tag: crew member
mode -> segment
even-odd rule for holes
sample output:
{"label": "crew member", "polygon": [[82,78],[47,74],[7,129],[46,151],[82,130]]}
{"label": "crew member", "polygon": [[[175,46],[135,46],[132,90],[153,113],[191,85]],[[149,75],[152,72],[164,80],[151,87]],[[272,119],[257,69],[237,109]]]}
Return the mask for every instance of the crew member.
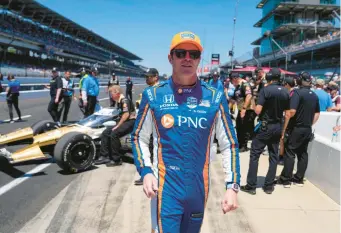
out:
{"label": "crew member", "polygon": [[10,119],[10,123],[14,123],[13,116],[13,104],[14,106],[18,116],[18,120],[21,121],[21,112],[19,108],[19,100],[20,83],[19,81],[15,79],[14,75],[10,74],[9,74],[7,78],[8,82],[8,85],[6,89],[7,104],[8,106]]}
{"label": "crew member", "polygon": [[[282,132],[281,138],[283,141],[286,133],[287,140],[285,140],[285,146],[284,167],[277,183],[282,184],[286,187],[290,187],[292,181],[293,182],[299,185],[303,185],[303,181],[308,163],[308,154],[307,150],[309,142],[313,138],[312,129],[312,125],[316,123],[319,118],[320,112],[319,100],[314,91],[310,90],[312,81],[310,73],[306,72],[302,72],[299,76],[299,83],[301,83],[301,87],[299,89],[295,89],[290,99],[290,114],[286,115],[284,126]],[[298,160],[296,173],[293,177],[293,172],[296,154]]]}
{"label": "crew member", "polygon": [[130,77],[128,77],[126,81],[126,97],[130,99],[130,100],[134,100],[132,98],[132,96],[133,82],[132,82]]}
{"label": "crew member", "polygon": [[272,68],[268,73],[266,77],[270,84],[260,90],[257,105],[255,111],[259,118],[259,122],[256,127],[258,129],[252,142],[251,149],[249,167],[247,178],[247,184],[240,189],[251,194],[256,194],[257,178],[258,164],[259,158],[266,146],[268,146],[269,154],[269,169],[265,179],[265,182],[263,186],[264,193],[271,194],[274,190],[274,183],[277,167],[279,143],[281,135],[283,112],[285,111],[286,115],[289,114],[289,92],[279,83],[281,74],[280,70],[276,68]]}
{"label": "crew member", "polygon": [[209,81],[209,85],[210,85],[215,88],[221,91],[224,91],[224,86],[220,79],[219,78],[219,73],[216,71],[215,71],[212,76],[213,78]]}
{"label": "crew member", "polygon": [[[134,160],[138,171],[143,179],[143,188],[147,197],[151,199],[152,231],[159,232],[199,232],[201,227],[204,214],[204,208],[208,197],[210,150],[215,134],[219,143],[224,165],[226,186],[227,190],[222,201],[222,209],[224,213],[237,208],[237,193],[239,189],[239,182],[240,178],[238,144],[229,113],[228,106],[224,93],[199,80],[196,74],[203,48],[198,37],[191,32],[180,32],[173,37],[168,58],[173,69],[172,76],[167,81],[146,89],[143,93],[140,108],[132,136]],[[154,146],[154,159],[157,163],[152,164],[149,150],[150,134],[158,144]]]}
{"label": "crew member", "polygon": [[53,68],[52,71],[52,76],[50,82],[50,84],[46,86],[46,87],[50,89],[50,94],[51,98],[50,102],[48,106],[48,111],[54,121],[54,122],[59,123],[60,115],[58,109],[59,104],[62,99],[62,95],[61,95],[63,84],[62,85],[62,80],[60,76],[58,76],[58,72],[56,68]]}
{"label": "crew member", "polygon": [[121,147],[120,138],[121,137],[128,134],[132,132],[136,118],[135,111],[132,101],[124,96],[121,89],[119,85],[112,85],[109,90],[112,97],[117,103],[117,108],[121,110],[121,114],[120,119],[117,125],[113,127],[109,127],[103,131],[101,139],[100,155],[99,159],[94,163],[98,165],[105,163],[109,167],[122,165],[122,160],[120,152]]}
{"label": "crew member", "polygon": [[[154,68],[150,68],[145,75],[146,79],[146,84],[150,87],[158,85],[159,81],[159,74],[158,70]],[[153,135],[151,134],[149,147],[151,155],[152,164],[153,162]],[[143,183],[142,176],[141,178],[135,181],[135,185],[143,185]],[[139,105],[141,101],[142,100],[140,100]]]}
{"label": "crew member", "polygon": [[94,113],[97,102],[97,98],[99,94],[99,84],[98,80],[96,76],[98,73],[97,68],[92,68],[91,73],[91,75],[87,75],[89,76],[83,81],[81,89],[82,93],[82,97],[83,103],[85,110],[84,116],[86,117],[93,114]]}
{"label": "crew member", "polygon": [[291,77],[285,77],[283,84],[286,89],[287,87],[287,89],[289,92],[290,97],[293,93],[295,85],[295,79]]}
{"label": "crew member", "polygon": [[0,73],[0,93],[4,92],[3,91],[3,87],[1,82],[3,81],[3,75],[4,74]]}
{"label": "crew member", "polygon": [[118,78],[117,78],[115,73],[112,73],[112,75],[108,82],[107,87],[107,93],[109,93],[110,108],[111,107],[115,107],[116,102],[112,99],[110,94],[109,91],[110,87],[113,85],[119,85],[119,81]]}
{"label": "crew member", "polygon": [[248,151],[247,144],[249,139],[251,139],[250,131],[253,131],[254,125],[254,119],[253,114],[254,112],[251,108],[252,91],[249,83],[242,79],[240,74],[236,73],[231,73],[231,81],[235,88],[233,99],[237,102],[238,110],[238,115],[236,121],[236,127],[239,145],[239,151],[242,152]]}
{"label": "crew member", "polygon": [[264,71],[261,67],[259,67],[255,69],[255,76],[256,76],[254,80],[254,84],[252,88],[253,92],[253,96],[251,104],[252,104],[252,109],[256,109],[255,108],[257,104],[258,94],[262,88],[266,86],[266,75]]}
{"label": "crew member", "polygon": [[78,105],[80,109],[83,114],[85,113],[85,110],[82,97],[82,86],[83,82],[88,76],[90,72],[84,67],[82,67],[79,72],[79,76],[77,77],[80,77],[79,86],[79,90]]}
{"label": "crew member", "polygon": [[62,79],[63,85],[62,91],[63,95],[63,101],[64,105],[63,110],[63,120],[61,121],[66,122],[67,120],[67,119],[70,107],[72,102],[72,98],[75,98],[74,91],[74,81],[70,78],[71,74],[71,72],[70,70],[66,70],[64,76]]}

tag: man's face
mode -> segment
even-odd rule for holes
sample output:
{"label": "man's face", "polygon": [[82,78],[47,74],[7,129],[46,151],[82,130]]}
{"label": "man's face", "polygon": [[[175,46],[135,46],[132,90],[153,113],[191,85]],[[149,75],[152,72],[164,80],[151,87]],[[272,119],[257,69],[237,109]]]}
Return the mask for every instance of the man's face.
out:
{"label": "man's face", "polygon": [[337,90],[333,89],[330,91],[331,98],[332,96],[334,98],[336,96],[337,92]]}
{"label": "man's face", "polygon": [[232,83],[236,88],[239,84],[239,79],[237,78],[232,78],[231,81]]}
{"label": "man's face", "polygon": [[218,80],[219,76],[220,75],[213,75],[213,78],[216,82]]}
{"label": "man's face", "polygon": [[201,54],[199,50],[195,45],[187,43],[183,43],[185,44],[181,44],[174,48],[175,51],[171,54],[168,55],[169,62],[170,62],[173,68],[173,75],[177,77],[177,81],[182,83],[179,84],[186,85],[192,85],[196,80],[197,79],[196,74],[197,68],[200,62],[200,60]]}
{"label": "man's face", "polygon": [[117,90],[115,89],[111,91],[111,96],[113,100],[118,101],[120,97],[120,92]]}
{"label": "man's face", "polygon": [[112,80],[116,80],[116,76],[112,76]]}
{"label": "man's face", "polygon": [[53,71],[52,74],[53,77],[55,77],[59,74],[57,72]]}
{"label": "man's face", "polygon": [[65,72],[65,78],[69,79],[70,77],[70,72]]}
{"label": "man's face", "polygon": [[157,76],[147,76],[146,79],[146,84],[150,86],[156,85],[155,84],[157,81]]}
{"label": "man's face", "polygon": [[264,73],[264,71],[262,70],[258,72],[257,75],[257,79],[261,79],[263,77]]}

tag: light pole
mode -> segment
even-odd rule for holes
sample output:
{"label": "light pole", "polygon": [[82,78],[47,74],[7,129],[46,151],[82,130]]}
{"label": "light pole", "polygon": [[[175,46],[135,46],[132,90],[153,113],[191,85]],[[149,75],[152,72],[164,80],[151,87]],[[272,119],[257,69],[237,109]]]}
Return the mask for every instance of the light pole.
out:
{"label": "light pole", "polygon": [[274,40],[272,36],[270,31],[266,31],[263,35],[265,38],[268,37],[270,41],[271,46],[274,58],[276,59],[274,50],[272,46],[272,43],[276,44],[279,49],[280,47],[280,49],[285,55],[285,70],[287,70],[288,57],[288,53]]}
{"label": "light pole", "polygon": [[235,34],[235,30],[237,15],[237,9],[239,1],[239,0],[236,1],[235,10],[235,15],[233,21],[233,30],[232,45],[231,52],[230,50],[229,54],[231,57],[231,70],[233,70],[233,64],[234,48],[234,44]]}

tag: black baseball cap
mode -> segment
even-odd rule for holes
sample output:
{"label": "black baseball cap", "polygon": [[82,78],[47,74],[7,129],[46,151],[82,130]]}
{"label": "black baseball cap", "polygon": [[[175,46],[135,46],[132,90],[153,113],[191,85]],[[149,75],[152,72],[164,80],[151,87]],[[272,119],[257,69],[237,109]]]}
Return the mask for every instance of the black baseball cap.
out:
{"label": "black baseball cap", "polygon": [[279,80],[281,76],[281,72],[279,68],[271,68],[267,74],[266,75],[266,79],[269,80]]}
{"label": "black baseball cap", "polygon": [[52,70],[52,72],[58,72],[57,68],[55,66]]}
{"label": "black baseball cap", "polygon": [[145,76],[149,76],[147,77],[152,76],[159,76],[159,74],[158,70],[154,68],[150,68],[150,70],[149,68],[145,74]]}
{"label": "black baseball cap", "polygon": [[233,79],[237,78],[241,78],[241,75],[238,73],[233,72],[230,74],[230,78]]}
{"label": "black baseball cap", "polygon": [[262,71],[264,70],[260,67],[259,67],[255,69],[255,72],[256,74],[260,72],[261,71]]}
{"label": "black baseball cap", "polygon": [[294,87],[295,85],[295,79],[292,77],[286,77],[284,80],[284,84],[288,84],[290,87]]}
{"label": "black baseball cap", "polygon": [[310,73],[306,72],[303,72],[299,75],[301,76],[301,80],[304,81],[308,82],[312,82],[312,79]]}
{"label": "black baseball cap", "polygon": [[112,76],[116,76],[116,75],[113,71]]}

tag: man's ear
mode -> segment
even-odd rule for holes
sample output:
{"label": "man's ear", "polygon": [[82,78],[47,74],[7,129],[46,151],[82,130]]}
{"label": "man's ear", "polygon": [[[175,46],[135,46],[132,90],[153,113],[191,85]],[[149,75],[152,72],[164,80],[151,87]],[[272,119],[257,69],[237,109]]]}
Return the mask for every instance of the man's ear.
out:
{"label": "man's ear", "polygon": [[168,59],[171,65],[173,63],[173,59],[171,55],[169,53],[168,58]]}

